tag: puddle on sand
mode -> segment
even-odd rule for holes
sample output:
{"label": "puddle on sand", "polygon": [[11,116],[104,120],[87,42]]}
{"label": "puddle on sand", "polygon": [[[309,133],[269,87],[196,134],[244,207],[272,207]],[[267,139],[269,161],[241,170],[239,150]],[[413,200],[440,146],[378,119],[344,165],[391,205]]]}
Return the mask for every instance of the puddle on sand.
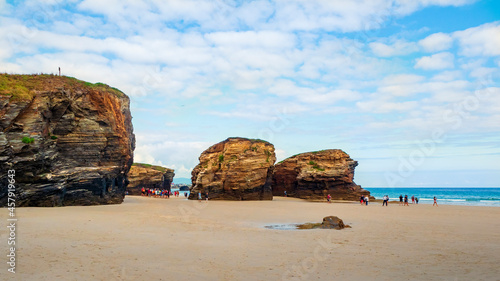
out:
{"label": "puddle on sand", "polygon": [[275,225],[268,225],[264,227],[267,229],[284,230],[298,230],[298,224],[277,224]]}

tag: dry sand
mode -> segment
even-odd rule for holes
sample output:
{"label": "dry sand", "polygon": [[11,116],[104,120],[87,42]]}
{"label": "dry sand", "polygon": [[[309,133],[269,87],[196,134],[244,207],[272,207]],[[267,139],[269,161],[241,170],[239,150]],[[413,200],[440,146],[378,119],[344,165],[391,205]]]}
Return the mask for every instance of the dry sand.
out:
{"label": "dry sand", "polygon": [[[50,208],[17,208],[17,265],[15,275],[6,271],[8,267],[4,261],[0,280],[500,280],[500,208],[488,207],[413,205],[409,207],[394,205],[383,207],[378,202],[367,207],[354,203],[313,203],[290,198],[276,198],[272,201],[230,202],[226,201],[188,201],[182,198],[158,199],[129,196],[122,205]],[[265,229],[265,225],[316,222],[329,215],[337,215],[353,228],[341,230],[283,230]],[[4,226],[0,237],[2,253],[7,253],[7,233]],[[0,218],[7,224],[7,209],[1,209]]]}

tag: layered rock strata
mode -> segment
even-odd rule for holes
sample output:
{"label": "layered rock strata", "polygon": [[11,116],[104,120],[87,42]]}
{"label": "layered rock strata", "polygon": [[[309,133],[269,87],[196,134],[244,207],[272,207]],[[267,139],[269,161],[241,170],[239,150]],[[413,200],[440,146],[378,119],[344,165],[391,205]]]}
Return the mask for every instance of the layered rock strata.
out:
{"label": "layered rock strata", "polygon": [[16,206],[56,206],[122,203],[127,183],[127,174],[133,162],[133,152],[135,144],[128,97],[120,91],[101,83],[93,84],[81,81],[74,78],[49,75],[12,75],[0,74],[0,205],[5,206],[8,199],[8,171],[14,171]]}
{"label": "layered rock strata", "polygon": [[273,166],[276,159],[274,146],[266,141],[242,138],[229,138],[224,141],[213,145],[202,153],[199,158],[200,163],[192,170],[192,187],[189,199],[197,199],[199,193],[203,193],[203,199],[208,191],[209,199],[224,200],[272,200],[271,183],[273,171]]}
{"label": "layered rock strata", "polygon": [[128,175],[129,183],[127,189],[129,195],[140,195],[142,187],[153,189],[157,188],[171,190],[171,184],[175,175],[174,171],[175,170],[159,166],[152,165],[139,163],[134,163],[132,166]]}
{"label": "layered rock strata", "polygon": [[272,187],[274,196],[284,196],[285,190],[288,196],[311,200],[325,200],[329,193],[334,200],[358,200],[361,195],[369,196],[369,191],[363,189],[353,181],[354,175],[354,170],[358,163],[350,158],[348,154],[339,149],[332,149],[315,152],[303,153],[289,158],[275,165]]}

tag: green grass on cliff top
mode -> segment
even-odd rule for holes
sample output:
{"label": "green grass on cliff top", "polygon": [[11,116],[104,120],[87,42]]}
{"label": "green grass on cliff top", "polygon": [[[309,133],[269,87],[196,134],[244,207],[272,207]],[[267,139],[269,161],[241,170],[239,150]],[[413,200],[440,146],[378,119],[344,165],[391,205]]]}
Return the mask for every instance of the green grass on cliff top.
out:
{"label": "green grass on cliff top", "polygon": [[120,97],[124,96],[123,92],[117,89],[102,83],[91,83],[76,79],[76,78],[65,76],[59,76],[51,74],[33,74],[29,75],[7,74],[0,74],[0,95],[11,96],[11,99],[20,100],[31,100],[35,94],[36,91],[52,91],[61,88],[67,90],[87,90],[92,89],[101,92],[108,92]]}
{"label": "green grass on cliff top", "polygon": [[160,171],[164,173],[168,171],[173,171],[173,169],[170,169],[165,167],[148,164],[140,163],[133,163],[132,166],[136,166],[144,168],[150,168],[155,170]]}

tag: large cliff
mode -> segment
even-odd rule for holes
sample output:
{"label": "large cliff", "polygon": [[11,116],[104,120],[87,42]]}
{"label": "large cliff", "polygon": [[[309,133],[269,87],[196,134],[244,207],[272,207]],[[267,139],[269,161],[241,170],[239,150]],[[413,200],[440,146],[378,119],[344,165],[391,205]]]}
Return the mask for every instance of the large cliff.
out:
{"label": "large cliff", "polygon": [[127,189],[129,195],[141,195],[141,188],[153,188],[166,189],[170,190],[171,184],[175,175],[174,170],[160,166],[138,163],[134,163],[132,166],[128,175],[129,183]]}
{"label": "large cliff", "polygon": [[302,153],[286,159],[275,166],[272,188],[274,196],[283,196],[285,190],[288,196],[311,200],[325,200],[328,194],[331,194],[332,199],[341,200],[358,200],[361,195],[369,196],[369,191],[363,189],[353,181],[354,175],[354,170],[358,163],[350,158],[348,154],[339,149],[331,149],[316,152]]}
{"label": "large cliff", "polygon": [[93,84],[72,78],[49,75],[14,75],[0,74],[0,206],[6,206],[8,189],[7,170],[15,170],[16,206],[56,206],[122,203],[127,183],[127,174],[133,162],[133,152],[135,143],[129,107],[129,98],[120,91],[101,83]]}
{"label": "large cliff", "polygon": [[199,158],[200,162],[192,171],[192,187],[189,199],[196,199],[200,191],[204,196],[207,191],[210,199],[227,200],[272,200],[271,184],[273,168],[276,159],[274,146],[268,142],[243,138],[229,138],[224,141],[213,145],[202,153]]}

